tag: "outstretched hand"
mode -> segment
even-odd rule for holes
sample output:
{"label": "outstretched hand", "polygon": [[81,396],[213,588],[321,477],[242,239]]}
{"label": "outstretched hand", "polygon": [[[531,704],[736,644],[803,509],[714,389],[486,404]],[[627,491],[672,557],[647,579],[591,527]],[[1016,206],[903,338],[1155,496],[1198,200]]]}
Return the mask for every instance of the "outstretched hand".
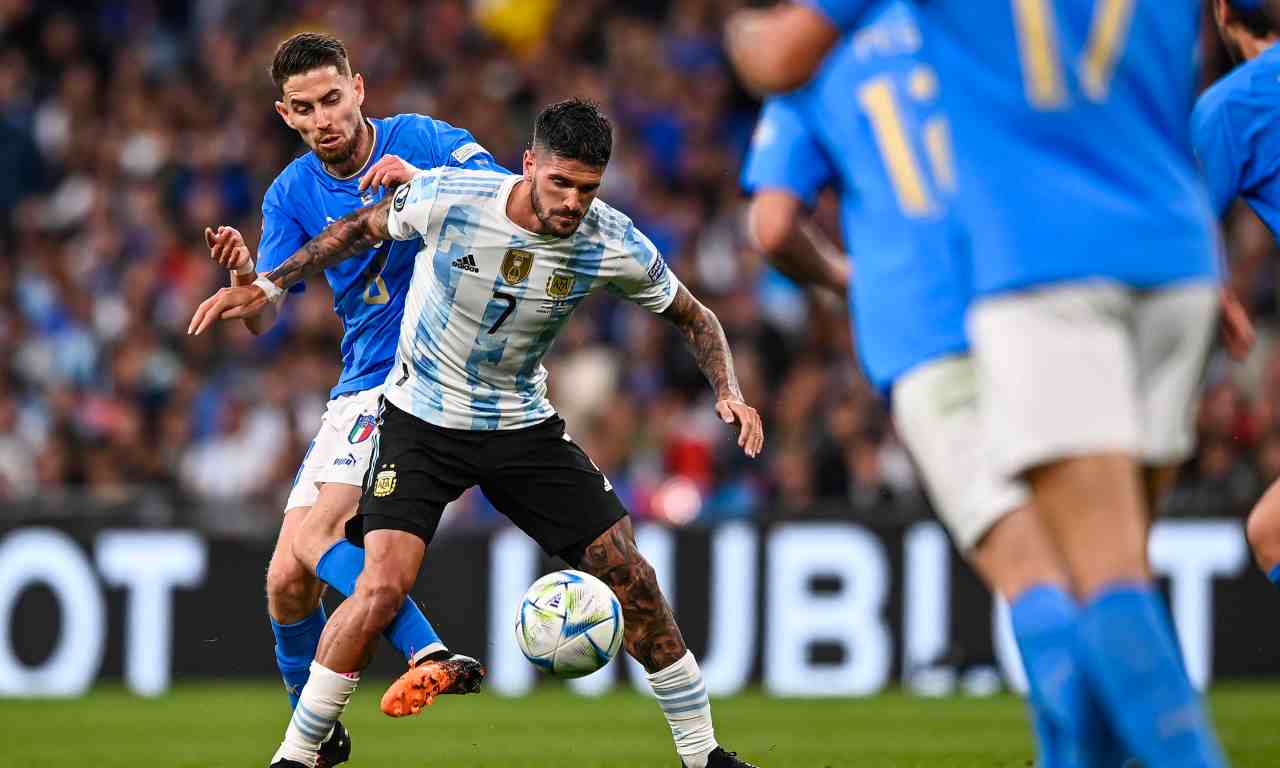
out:
{"label": "outstretched hand", "polygon": [[241,234],[236,228],[228,226],[219,226],[216,231],[206,226],[204,233],[206,243],[210,250],[210,258],[222,268],[235,272],[241,272],[254,266],[253,260]]}
{"label": "outstretched hand", "polygon": [[393,154],[387,154],[382,157],[361,177],[358,187],[359,191],[383,187],[390,189],[410,181],[420,170],[403,159]]}
{"label": "outstretched hand", "polygon": [[188,328],[188,335],[199,335],[219,319],[231,319],[252,317],[260,313],[267,305],[269,301],[263,289],[254,284],[245,286],[225,287],[201,303],[194,314]]}
{"label": "outstretched hand", "polygon": [[717,413],[725,423],[731,425],[740,424],[740,431],[737,442],[747,456],[755,458],[762,449],[764,440],[762,421],[756,409],[743,402],[735,400],[720,400],[715,405]]}

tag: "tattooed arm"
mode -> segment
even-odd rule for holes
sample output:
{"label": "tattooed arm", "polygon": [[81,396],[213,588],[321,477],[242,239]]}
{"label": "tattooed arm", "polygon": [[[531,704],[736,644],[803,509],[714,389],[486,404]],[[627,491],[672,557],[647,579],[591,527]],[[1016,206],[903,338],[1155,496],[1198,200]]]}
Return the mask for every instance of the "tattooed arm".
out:
{"label": "tattooed arm", "polygon": [[[279,291],[287,291],[292,285],[333,265],[364,252],[380,241],[390,239],[388,216],[394,198],[390,194],[377,204],[359,209],[334,222],[305,244],[275,269],[260,277],[274,284]],[[222,289],[201,304],[192,319],[187,332],[198,335],[218,319],[249,318],[261,313],[272,302],[261,285],[251,284]]]}
{"label": "tattooed arm", "polygon": [[307,277],[321,273],[324,269],[368,250],[378,242],[389,239],[388,216],[393,196],[387,195],[377,204],[359,209],[335,221],[304,245],[277,268],[267,273],[265,277],[284,290]]}
{"label": "tattooed arm", "polygon": [[743,400],[734,369],[732,357],[723,329],[716,316],[696,299],[686,287],[681,284],[672,303],[661,315],[680,329],[701,370],[712,386],[718,400]]}
{"label": "tattooed arm", "polygon": [[741,426],[738,443],[748,455],[754,458],[763,446],[763,430],[759,414],[744,402],[734,368],[732,356],[722,327],[716,315],[697,300],[685,286],[680,285],[673,302],[661,315],[679,328],[699,367],[713,388],[717,399],[716,411],[727,424],[737,423]]}

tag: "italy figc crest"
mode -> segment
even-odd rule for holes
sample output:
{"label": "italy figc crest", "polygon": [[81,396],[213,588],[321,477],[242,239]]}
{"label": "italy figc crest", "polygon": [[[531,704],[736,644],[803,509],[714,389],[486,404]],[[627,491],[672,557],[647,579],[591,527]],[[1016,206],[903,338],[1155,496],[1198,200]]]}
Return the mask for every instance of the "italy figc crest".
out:
{"label": "italy figc crest", "polygon": [[376,429],[377,417],[372,414],[363,414],[357,419],[352,428],[348,438],[350,443],[357,444],[369,439],[373,434]]}

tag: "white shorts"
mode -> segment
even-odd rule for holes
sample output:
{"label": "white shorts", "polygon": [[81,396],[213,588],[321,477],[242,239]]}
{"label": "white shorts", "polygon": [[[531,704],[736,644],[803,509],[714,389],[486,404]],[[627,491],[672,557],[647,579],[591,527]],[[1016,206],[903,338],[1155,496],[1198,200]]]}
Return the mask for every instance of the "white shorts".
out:
{"label": "white shorts", "polygon": [[311,443],[295,478],[293,486],[284,509],[313,506],[317,498],[320,485],[324,483],[338,483],[356,486],[362,486],[375,444],[381,387],[343,395],[329,401],[322,416],[319,430]]}
{"label": "white shorts", "polygon": [[1002,516],[1029,502],[1029,491],[1021,482],[1006,480],[996,472],[984,450],[979,421],[977,379],[973,361],[967,356],[953,356],[932,361],[913,369],[896,381],[892,391],[892,413],[897,430],[920,470],[934,508],[962,551],[970,551]]}
{"label": "white shorts", "polygon": [[1137,290],[1108,280],[1066,284],[982,300],[969,310],[968,327],[982,395],[982,421],[984,434],[998,470],[1010,477],[1061,458],[1106,453],[1126,453],[1149,466],[1169,466],[1188,458],[1195,448],[1194,419],[1197,396],[1216,328],[1219,309],[1219,288],[1208,282],[1185,283],[1154,290]]}

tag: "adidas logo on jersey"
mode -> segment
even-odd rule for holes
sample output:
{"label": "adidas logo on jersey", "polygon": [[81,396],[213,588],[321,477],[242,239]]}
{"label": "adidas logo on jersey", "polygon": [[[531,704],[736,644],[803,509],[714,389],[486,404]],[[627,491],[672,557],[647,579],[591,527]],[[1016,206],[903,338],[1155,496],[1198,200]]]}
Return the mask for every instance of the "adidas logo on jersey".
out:
{"label": "adidas logo on jersey", "polygon": [[469,254],[457,259],[452,262],[452,268],[459,269],[478,274],[480,271],[473,255]]}

